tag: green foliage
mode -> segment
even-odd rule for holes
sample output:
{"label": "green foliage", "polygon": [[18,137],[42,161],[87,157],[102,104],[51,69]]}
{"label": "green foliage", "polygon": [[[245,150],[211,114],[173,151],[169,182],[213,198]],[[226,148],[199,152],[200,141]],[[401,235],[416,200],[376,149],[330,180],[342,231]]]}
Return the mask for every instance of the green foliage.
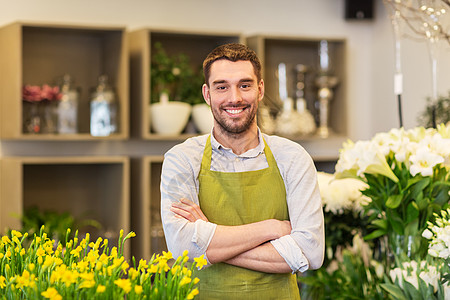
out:
{"label": "green foliage", "polygon": [[[390,246],[394,249],[396,248],[407,249],[409,243],[411,247],[412,255],[416,254],[422,258],[426,255],[428,242],[420,236],[427,226],[427,221],[432,220],[433,214],[447,208],[449,200],[449,175],[444,166],[437,166],[434,170],[432,177],[424,177],[419,174],[413,177],[404,163],[396,162],[392,153],[388,158],[388,164],[393,166],[393,172],[400,179],[397,183],[384,176],[368,174],[365,174],[369,187],[362,193],[372,199],[364,208],[369,221],[372,232],[365,237],[367,240],[385,235],[389,236]],[[410,237],[413,241],[405,239],[399,241],[398,236]]]}
{"label": "green foliage", "polygon": [[167,93],[170,101],[180,101],[192,104],[203,103],[203,98],[201,88],[204,82],[202,70],[202,65],[193,65],[186,54],[182,53],[170,56],[163,47],[161,42],[154,43],[154,52],[152,56],[151,71],[151,102],[158,102],[160,97],[161,93]]}
{"label": "green foliage", "polygon": [[301,284],[302,299],[356,299],[387,299],[384,292],[380,286],[383,279],[378,276],[374,265],[370,263],[365,263],[362,256],[347,249],[342,251],[342,259],[339,263],[339,267],[335,270],[331,272],[324,268],[313,271],[308,271],[307,276],[299,277]]}
{"label": "green foliage", "polygon": [[[55,239],[58,241],[64,241],[66,238],[67,228],[72,228],[74,230],[89,226],[98,229],[102,227],[100,223],[91,219],[78,220],[68,212],[59,213],[54,211],[47,210],[43,211],[34,206],[24,210],[24,213],[22,217],[22,231],[27,232],[30,239],[35,235],[39,236],[39,231],[43,228],[44,232],[51,238]],[[68,238],[74,237],[72,236]]]}
{"label": "green foliage", "polygon": [[432,99],[429,96],[426,100],[426,106],[424,111],[419,115],[418,120],[419,124],[425,127],[433,127],[433,111],[434,109],[436,125],[441,123],[445,124],[450,121],[450,93],[446,96],[439,96],[434,107]]}

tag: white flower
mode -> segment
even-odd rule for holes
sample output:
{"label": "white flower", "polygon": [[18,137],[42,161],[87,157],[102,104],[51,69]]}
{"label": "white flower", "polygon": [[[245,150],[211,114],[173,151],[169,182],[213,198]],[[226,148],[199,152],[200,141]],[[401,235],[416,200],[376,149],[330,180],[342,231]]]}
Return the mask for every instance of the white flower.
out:
{"label": "white flower", "polygon": [[428,285],[432,285],[435,293],[437,291],[439,282],[440,275],[435,266],[428,265],[426,261],[422,261],[418,264],[416,261],[404,262],[401,266],[391,270],[389,274],[394,283],[397,278],[400,286],[403,290],[403,280],[410,283],[418,290],[418,282],[419,278],[424,281]]}
{"label": "white flower", "polygon": [[361,191],[367,187],[365,183],[359,180],[350,178],[344,179],[334,179],[334,175],[324,172],[318,172],[317,177],[320,192],[325,211],[335,214],[341,214],[346,210],[361,211],[361,203],[367,202],[367,197],[362,195]]}
{"label": "white flower", "polygon": [[434,153],[430,152],[429,148],[425,147],[422,147],[417,150],[416,154],[411,155],[410,160],[412,164],[410,168],[410,172],[413,177],[419,173],[423,176],[431,176],[433,173],[433,167],[438,164],[444,162],[444,158],[441,156]]}
{"label": "white flower", "polygon": [[434,235],[433,234],[429,229],[425,229],[422,234],[423,237],[427,239],[431,239]]}

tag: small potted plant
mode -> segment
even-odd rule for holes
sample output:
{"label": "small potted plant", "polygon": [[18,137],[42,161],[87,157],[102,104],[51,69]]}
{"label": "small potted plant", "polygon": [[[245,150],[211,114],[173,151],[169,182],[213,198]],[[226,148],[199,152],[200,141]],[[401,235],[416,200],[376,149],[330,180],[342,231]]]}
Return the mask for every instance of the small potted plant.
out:
{"label": "small potted plant", "polygon": [[[169,56],[166,52],[161,43],[157,42],[154,46],[155,51],[152,57],[151,72],[151,98],[152,102],[150,110],[153,130],[157,133],[164,134],[178,134],[182,132],[189,120],[192,110],[193,121],[199,131],[203,133],[210,130],[212,126],[212,116],[209,107],[204,103],[201,91],[201,87],[204,81],[201,66],[197,67],[193,67],[188,56],[182,53],[177,55]],[[206,118],[204,115],[206,110]]]}

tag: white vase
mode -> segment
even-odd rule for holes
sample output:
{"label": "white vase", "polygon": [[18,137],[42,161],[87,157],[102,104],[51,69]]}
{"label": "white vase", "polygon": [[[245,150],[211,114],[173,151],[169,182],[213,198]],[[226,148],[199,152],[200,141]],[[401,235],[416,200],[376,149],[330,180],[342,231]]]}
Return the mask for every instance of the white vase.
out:
{"label": "white vase", "polygon": [[199,104],[193,105],[192,112],[192,117],[195,125],[198,131],[203,134],[210,133],[211,130],[213,126],[213,118],[211,110],[209,106],[205,103],[203,104]]}
{"label": "white vase", "polygon": [[162,102],[154,103],[150,105],[150,110],[151,124],[153,131],[159,134],[163,134],[172,135],[180,134],[186,126],[189,119],[192,108],[190,104],[182,102],[174,101],[170,101],[168,102]]}

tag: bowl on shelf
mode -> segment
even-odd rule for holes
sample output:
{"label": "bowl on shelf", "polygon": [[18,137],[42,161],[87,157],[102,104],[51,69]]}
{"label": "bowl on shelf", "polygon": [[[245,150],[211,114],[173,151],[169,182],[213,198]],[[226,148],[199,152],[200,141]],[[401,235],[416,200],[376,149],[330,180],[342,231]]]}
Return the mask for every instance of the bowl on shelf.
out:
{"label": "bowl on shelf", "polygon": [[162,134],[173,135],[180,134],[186,126],[189,120],[192,108],[190,104],[184,102],[172,101],[162,102],[154,103],[150,105],[150,111],[151,125],[152,129],[155,133]]}

